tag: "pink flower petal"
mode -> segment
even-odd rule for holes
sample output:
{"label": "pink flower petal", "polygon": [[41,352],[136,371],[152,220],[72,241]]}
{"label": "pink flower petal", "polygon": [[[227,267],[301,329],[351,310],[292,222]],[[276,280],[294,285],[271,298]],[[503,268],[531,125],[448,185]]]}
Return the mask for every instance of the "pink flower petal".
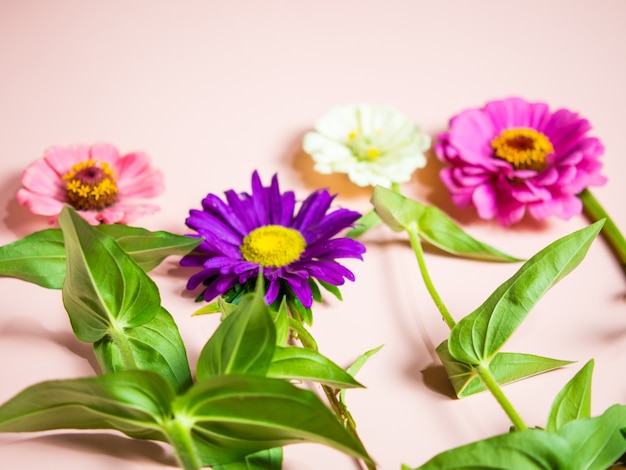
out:
{"label": "pink flower petal", "polygon": [[44,156],[45,161],[51,166],[58,175],[62,176],[68,172],[73,165],[82,161],[86,161],[89,156],[89,147],[82,145],[68,148],[58,147],[53,147],[45,151]]}
{"label": "pink flower petal", "polygon": [[34,193],[26,189],[22,188],[16,192],[16,198],[20,204],[27,206],[33,213],[41,215],[56,215],[60,213],[64,205],[63,202],[48,196]]}
{"label": "pink flower petal", "polygon": [[113,146],[109,144],[104,143],[95,145],[90,148],[90,156],[93,160],[101,162],[106,162],[113,167],[118,160],[120,155],[117,149]]}
{"label": "pink flower petal", "polygon": [[472,201],[480,217],[484,219],[492,219],[497,211],[496,194],[492,186],[485,184],[475,189],[472,195]]}
{"label": "pink flower petal", "polygon": [[58,199],[63,199],[65,195],[65,185],[58,175],[48,164],[45,160],[38,160],[32,164],[23,172],[21,180],[23,187],[34,193],[47,196]]}

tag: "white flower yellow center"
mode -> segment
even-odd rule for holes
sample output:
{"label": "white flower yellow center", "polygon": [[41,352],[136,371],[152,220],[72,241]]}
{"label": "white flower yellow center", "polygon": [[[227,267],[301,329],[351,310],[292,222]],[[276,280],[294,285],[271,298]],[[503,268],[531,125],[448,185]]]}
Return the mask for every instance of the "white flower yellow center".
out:
{"label": "white flower yellow center", "polygon": [[376,161],[381,155],[381,149],[377,147],[370,136],[366,136],[359,130],[354,130],[348,134],[347,145],[350,149],[357,159],[364,161]]}
{"label": "white flower yellow center", "polygon": [[73,165],[70,169],[62,178],[66,183],[66,193],[68,203],[77,210],[101,210],[111,205],[115,202],[118,191],[114,177],[114,173],[109,164],[90,159]]}
{"label": "white flower yellow center", "polygon": [[306,247],[306,243],[302,235],[296,230],[282,226],[276,225],[267,225],[256,229],[249,233],[244,239],[240,251],[245,260],[255,263],[265,267],[279,267],[287,265],[297,260],[300,256]]}
{"label": "white flower yellow center", "polygon": [[504,129],[496,138],[491,141],[491,146],[494,151],[494,157],[510,162],[516,170],[531,170],[540,171],[544,169],[546,162],[546,157],[554,152],[553,146],[547,137],[542,133],[532,129],[520,128],[515,129]]}

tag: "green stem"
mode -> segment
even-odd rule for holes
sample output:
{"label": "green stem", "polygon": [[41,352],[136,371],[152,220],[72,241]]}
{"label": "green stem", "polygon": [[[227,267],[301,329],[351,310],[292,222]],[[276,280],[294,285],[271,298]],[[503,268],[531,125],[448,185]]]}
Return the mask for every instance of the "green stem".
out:
{"label": "green stem", "polygon": [[[339,398],[339,390],[326,385],[322,385],[322,389],[329,403],[335,414],[346,427],[361,444],[362,442],[356,430],[356,423],[344,403]],[[304,327],[295,329],[295,330],[301,343],[304,348],[317,351],[317,345],[310,334],[304,330],[306,334],[301,334]],[[372,463],[368,462],[364,460],[363,462],[368,470],[375,470],[376,466]],[[289,324],[293,327],[292,322]]]}
{"label": "green stem", "polygon": [[476,365],[474,368],[485,385],[508,416],[517,430],[525,430],[527,427],[517,412],[502,391],[501,387],[493,376],[488,367],[481,365]]}
{"label": "green stem", "polygon": [[127,337],[122,329],[119,329],[113,325],[108,331],[108,333],[112,340],[119,350],[125,370],[132,370],[138,368],[136,363],[134,354]]}
{"label": "green stem", "polygon": [[606,219],[601,232],[617,259],[623,272],[626,276],[626,240],[614,222],[601,205],[588,189],[584,189],[579,196],[583,204],[583,210],[592,223],[602,219]]}
{"label": "green stem", "polygon": [[409,236],[410,242],[415,254],[421,274],[427,289],[430,295],[441,314],[445,322],[450,329],[454,327],[456,323],[452,317],[434,286],[426,266],[424,255],[420,239],[419,238],[417,226],[413,224],[407,231]]}
{"label": "green stem", "polygon": [[173,420],[167,428],[167,434],[169,441],[173,448],[175,456],[181,467],[187,470],[200,470],[203,466],[198,456],[192,441],[189,428],[185,427],[179,420]]}

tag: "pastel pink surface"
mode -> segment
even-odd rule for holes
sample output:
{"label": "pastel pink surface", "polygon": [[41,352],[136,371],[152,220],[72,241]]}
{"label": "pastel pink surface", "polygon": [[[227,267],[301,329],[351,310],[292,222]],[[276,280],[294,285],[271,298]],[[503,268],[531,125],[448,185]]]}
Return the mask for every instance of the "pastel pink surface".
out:
{"label": "pastel pink surface", "polygon": [[[138,219],[134,225],[186,234],[185,217],[209,191],[219,194],[228,189],[248,190],[251,173],[257,168],[264,182],[278,172],[282,189],[293,189],[300,199],[321,186],[338,193],[337,205],[367,211],[370,191],[352,186],[343,176],[316,175],[310,158],[301,151],[302,136],[330,106],[363,102],[395,105],[433,137],[445,129],[451,115],[500,97],[517,96],[575,110],[588,119],[607,150],[602,158],[607,184],[592,191],[625,231],[626,144],[623,137],[622,110],[626,108],[626,62],[615,59],[623,56],[625,3],[621,1],[560,0],[517,3],[493,0],[411,1],[199,1],[175,2],[146,0],[97,2],[28,0],[0,2],[0,130],[0,244],[5,244],[48,226],[48,217],[33,215],[15,199],[22,171],[49,147],[112,142],[122,154],[145,151],[164,175],[165,193],[152,201],[161,205],[161,211]],[[342,289],[344,302],[331,299],[316,309],[312,331],[323,353],[345,367],[366,350],[385,344],[357,376],[367,389],[348,391],[347,400],[365,445],[383,470],[399,469],[402,462],[416,467],[440,451],[509,430],[508,419],[487,393],[460,400],[453,399],[434,349],[448,333],[427,293],[405,238],[380,227],[363,238],[368,248],[364,261],[346,262],[357,278]],[[544,426],[551,400],[570,377],[590,358],[595,358],[592,411],[595,415],[626,397],[626,385],[621,377],[626,354],[626,280],[603,240],[596,241],[580,267],[554,287],[540,302],[504,349],[577,361],[570,367],[507,386],[504,391],[529,425]],[[0,403],[38,381],[93,375],[95,362],[89,346],[74,339],[58,293],[9,278],[0,279]],[[175,466],[168,448],[155,443],[133,441],[118,433],[65,431],[50,433],[0,435],[0,468],[34,469],[161,469]],[[539,223],[527,220],[509,229],[455,208],[437,175],[440,167],[431,151],[428,164],[402,190],[410,196],[443,209],[475,236],[509,253],[525,258],[559,237],[587,225],[583,217]],[[517,270],[518,264],[489,264],[446,257],[432,250],[425,255],[434,282],[455,319],[477,307],[497,286]],[[189,273],[172,257],[153,272],[165,306],[177,319],[193,366],[202,346],[218,324],[216,318],[189,316],[198,307],[184,287]],[[284,469],[356,469],[353,460],[331,449],[310,444],[287,447]]]}

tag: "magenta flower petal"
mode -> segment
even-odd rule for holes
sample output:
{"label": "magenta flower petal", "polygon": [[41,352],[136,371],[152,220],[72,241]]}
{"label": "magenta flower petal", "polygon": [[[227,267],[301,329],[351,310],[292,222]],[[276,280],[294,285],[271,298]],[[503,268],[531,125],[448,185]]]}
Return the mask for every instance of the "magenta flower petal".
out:
{"label": "magenta flower petal", "polygon": [[130,223],[142,216],[152,214],[160,210],[157,205],[144,203],[142,199],[155,197],[164,191],[161,172],[151,168],[148,156],[142,153],[133,153],[120,157],[118,150],[110,144],[100,144],[90,147],[83,145],[69,148],[53,147],[45,151],[43,159],[35,162],[25,169],[22,176],[22,187],[18,190],[16,197],[20,203],[28,207],[33,213],[50,216],[55,220],[65,205],[70,205],[92,225],[103,223]]}
{"label": "magenta flower petal", "polygon": [[181,258],[181,266],[203,266],[201,271],[190,278],[186,288],[194,290],[203,284],[203,297],[207,302],[220,295],[233,296],[252,289],[260,268],[266,280],[266,302],[271,303],[286,296],[294,296],[307,308],[311,306],[313,299],[309,282],[316,279],[335,285],[342,285],[346,279],[354,280],[352,272],[334,260],[341,258],[361,259],[365,249],[361,243],[347,238],[332,238],[339,232],[352,226],[361,214],[345,209],[329,210],[334,197],[326,191],[317,191],[308,196],[296,211],[295,196],[292,191],[281,193],[276,174],[269,185],[264,187],[256,170],[252,176],[252,194],[229,190],[224,193],[226,202],[211,193],[202,200],[203,210],[191,209],[186,224],[204,239],[194,252]]}
{"label": "magenta flower petal", "polygon": [[495,219],[505,226],[519,222],[527,211],[534,218],[541,220],[553,215],[565,219],[581,213],[582,207],[577,195],[590,185],[601,186],[607,181],[600,173],[603,164],[599,160],[605,149],[597,138],[586,136],[591,127],[588,121],[572,111],[561,109],[551,112],[546,103],[531,103],[517,97],[488,102],[481,108],[466,110],[451,118],[448,131],[441,134],[434,147],[437,157],[447,165],[440,171],[440,178],[449,191],[452,199],[459,207],[474,207],[482,219]]}

